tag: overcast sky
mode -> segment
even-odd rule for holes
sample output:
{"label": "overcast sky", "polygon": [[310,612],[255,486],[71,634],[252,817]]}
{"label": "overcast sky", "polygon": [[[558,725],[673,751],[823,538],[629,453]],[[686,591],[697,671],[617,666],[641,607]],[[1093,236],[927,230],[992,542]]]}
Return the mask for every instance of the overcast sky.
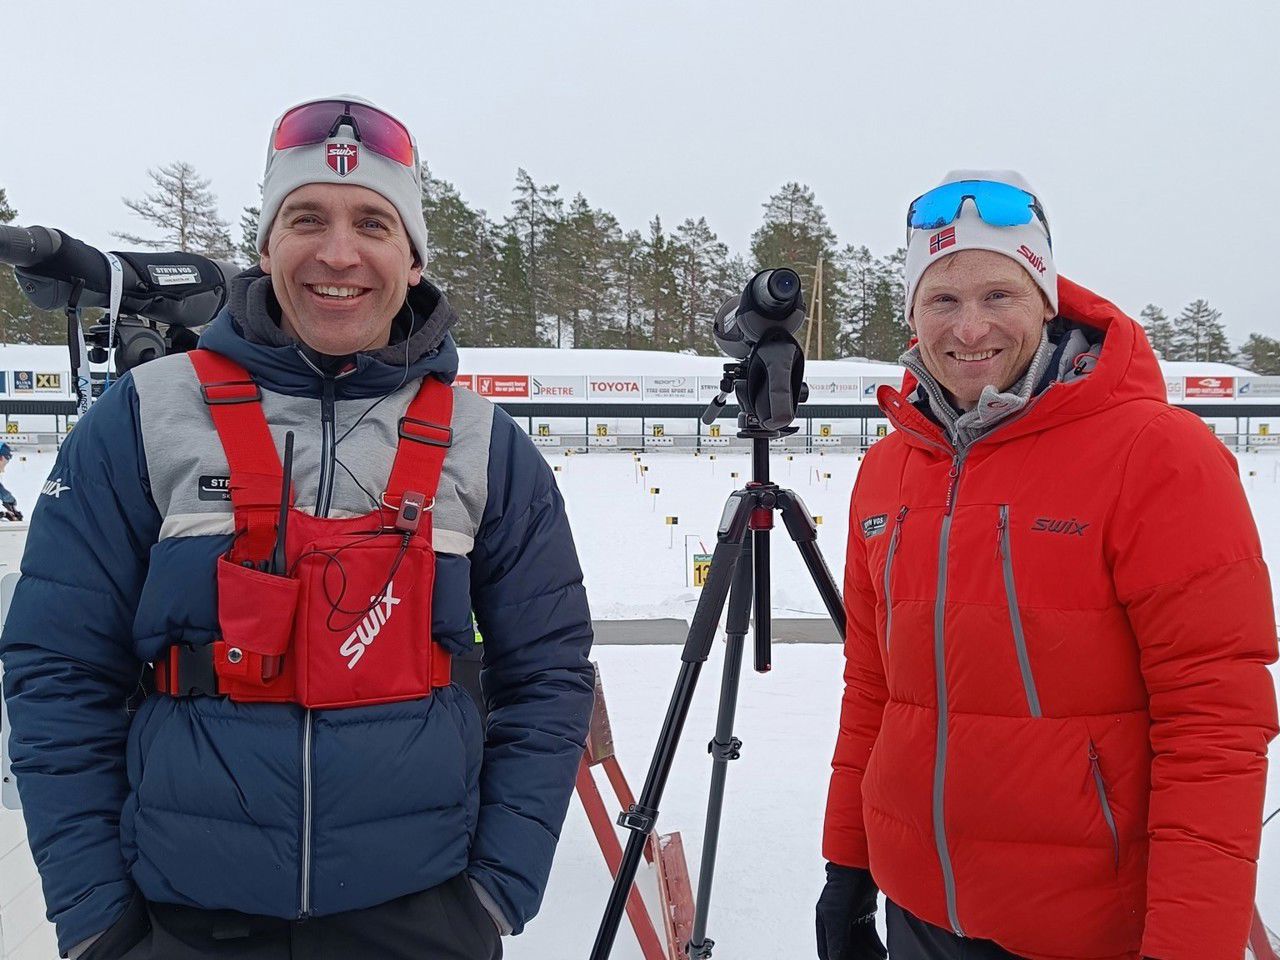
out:
{"label": "overcast sky", "polygon": [[0,181],[23,224],[53,225],[96,245],[122,247],[109,233],[144,229],[120,202],[147,192],[146,168],[185,159],[209,180],[232,227],[257,194],[271,122],[287,105],[340,91],[363,94],[405,119],[434,173],[454,182],[468,202],[499,218],[508,210],[516,167],[614,213],[626,228],[642,228],[656,212],[668,225],[702,214],[733,251],[745,252],[765,199],[785,181],[800,180],[813,188],[839,238],[885,254],[903,242],[905,205],[952,167],[1014,167],[1040,191],[1052,223],[1059,271],[1136,313],[1151,300],[1173,313],[1202,296],[1223,312],[1234,342],[1253,330],[1279,336],[1275,228],[1280,218],[1280,4],[1272,2],[1018,2],[915,3],[609,2],[272,2],[0,2],[4,99]]}

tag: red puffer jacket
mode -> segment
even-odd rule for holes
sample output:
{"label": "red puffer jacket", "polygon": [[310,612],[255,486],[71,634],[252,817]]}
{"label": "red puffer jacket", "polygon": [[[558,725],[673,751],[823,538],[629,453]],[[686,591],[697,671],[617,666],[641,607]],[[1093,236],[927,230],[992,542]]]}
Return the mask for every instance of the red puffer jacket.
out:
{"label": "red puffer jacket", "polygon": [[1167,406],[1161,370],[1140,328],[1113,305],[1069,281],[1060,280],[1060,316],[1106,331],[1098,366],[1088,376],[1052,386],[958,457],[941,430],[909,403],[910,375],[901,392],[882,386],[878,401],[897,429],[866,455],[853,493],[845,588],[848,624],[846,685],[826,817],[824,855],[834,863],[869,868],[887,896],[923,920],[1036,960],[1156,957],[1162,960],[1241,960],[1251,917],[1269,741],[1277,731],[1275,688],[1266,666],[1278,654],[1267,570],[1233,457],[1194,414]]}

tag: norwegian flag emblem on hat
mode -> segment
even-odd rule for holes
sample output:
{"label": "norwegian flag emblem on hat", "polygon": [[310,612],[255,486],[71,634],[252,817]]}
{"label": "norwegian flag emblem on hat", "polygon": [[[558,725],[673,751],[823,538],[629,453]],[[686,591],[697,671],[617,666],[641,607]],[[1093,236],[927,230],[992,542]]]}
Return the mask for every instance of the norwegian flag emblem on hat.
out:
{"label": "norwegian flag emblem on hat", "polygon": [[933,255],[948,247],[952,246],[956,243],[955,228],[950,227],[934,235],[930,239],[930,254]]}
{"label": "norwegian flag emblem on hat", "polygon": [[326,146],[326,161],[329,167],[340,176],[344,177],[356,169],[359,163],[359,149],[357,144],[339,142],[328,142]]}

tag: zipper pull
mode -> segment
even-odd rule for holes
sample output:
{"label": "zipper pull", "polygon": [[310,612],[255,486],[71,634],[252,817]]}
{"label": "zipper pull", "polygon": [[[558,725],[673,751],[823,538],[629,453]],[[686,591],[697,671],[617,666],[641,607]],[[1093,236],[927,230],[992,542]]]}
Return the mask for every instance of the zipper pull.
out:
{"label": "zipper pull", "polygon": [[1004,534],[1007,524],[1007,512],[1002,508],[999,514],[997,526],[996,547],[996,553],[997,557],[1003,557],[1004,553],[1004,549],[1003,545],[1004,539]]}
{"label": "zipper pull", "polygon": [[904,504],[900,509],[900,510],[896,518],[896,523],[900,526],[905,519],[908,512],[908,507]]}
{"label": "zipper pull", "polygon": [[1089,759],[1092,765],[1097,766],[1099,761],[1095,745],[1091,739],[1088,744],[1088,753]]}
{"label": "zipper pull", "polygon": [[945,509],[945,514],[950,515],[954,504],[954,494],[960,470],[960,457],[957,456],[952,459],[952,464],[948,475],[949,481]]}

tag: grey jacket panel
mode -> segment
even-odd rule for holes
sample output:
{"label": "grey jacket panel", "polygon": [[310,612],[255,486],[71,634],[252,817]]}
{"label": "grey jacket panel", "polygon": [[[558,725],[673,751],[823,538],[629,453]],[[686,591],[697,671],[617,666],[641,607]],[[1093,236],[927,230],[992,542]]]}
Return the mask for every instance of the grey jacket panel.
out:
{"label": "grey jacket panel", "polygon": [[[163,518],[160,537],[233,533],[232,505],[210,486],[229,476],[228,464],[189,357],[176,354],[141,365],[133,371],[153,498]],[[385,488],[395,455],[399,424],[421,383],[415,379],[382,399],[335,400],[336,465],[330,517],[362,515],[374,509]],[[445,459],[433,511],[433,545],[437,552],[464,555],[471,551],[487,498],[487,468],[493,411],[491,403],[468,389],[454,386],[453,443]],[[283,455],[285,432],[294,431],[293,479],[297,509],[314,514],[318,499],[322,440],[320,400],[263,391],[262,406],[279,454]],[[181,443],[146,442],[148,438],[182,438]]]}

